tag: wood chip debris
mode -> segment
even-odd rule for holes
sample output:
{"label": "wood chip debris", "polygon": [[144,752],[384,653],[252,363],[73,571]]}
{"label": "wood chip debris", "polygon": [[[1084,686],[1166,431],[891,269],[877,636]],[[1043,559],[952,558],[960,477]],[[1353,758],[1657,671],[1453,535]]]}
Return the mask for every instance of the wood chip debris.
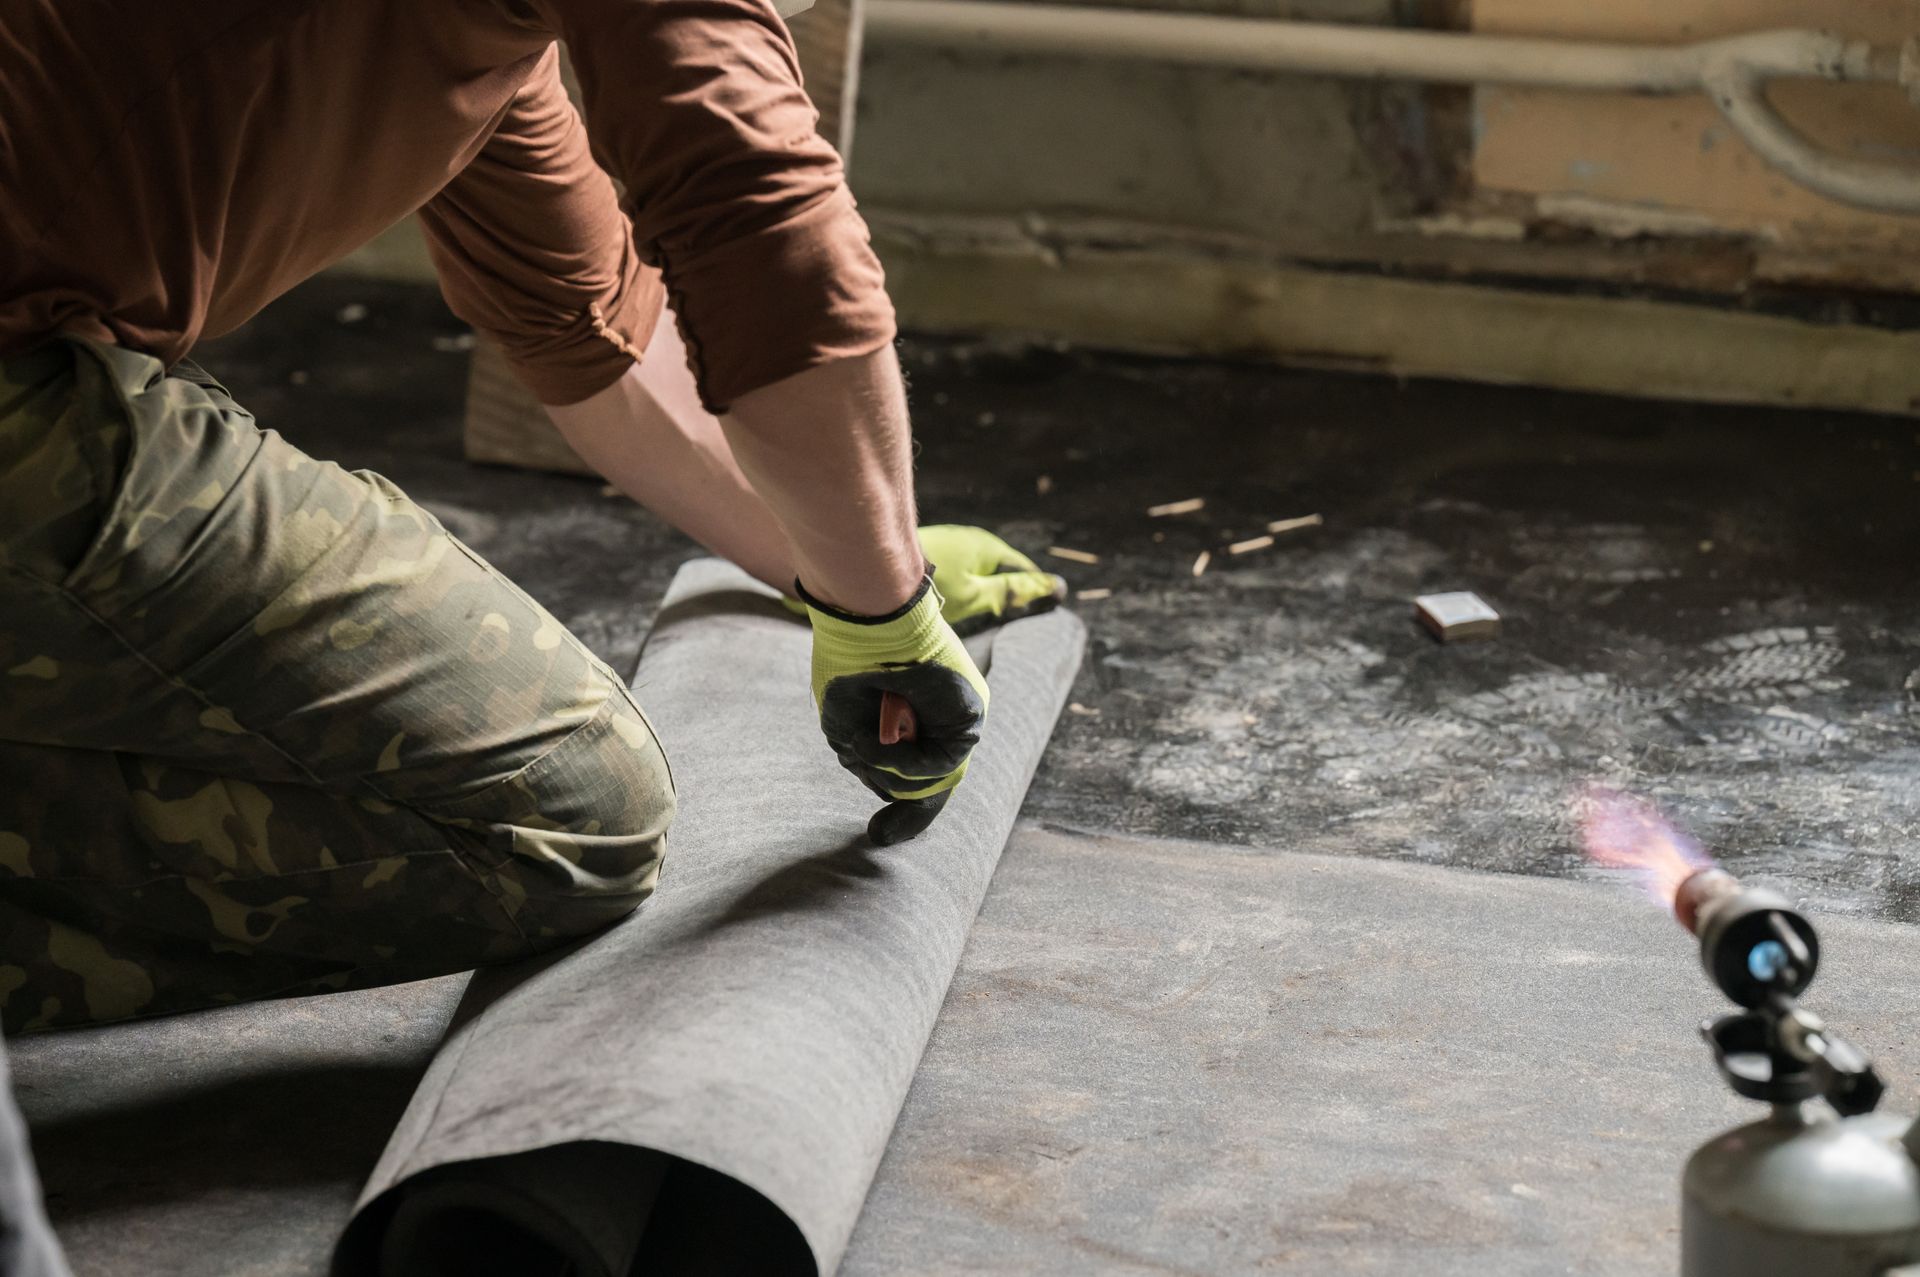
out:
{"label": "wood chip debris", "polygon": [[1077,716],[1092,717],[1100,716],[1102,711],[1098,708],[1087,706],[1077,702],[1071,702],[1068,706],[1069,712]]}
{"label": "wood chip debris", "polygon": [[1191,571],[1192,576],[1197,578],[1203,575],[1210,564],[1212,556],[1211,551],[1202,550],[1194,562]]}
{"label": "wood chip debris", "polygon": [[1321,514],[1315,513],[1306,516],[1272,521],[1267,526],[1268,533],[1277,535],[1305,528],[1322,526],[1324,521]]}
{"label": "wood chip debris", "polygon": [[1238,555],[1268,548],[1275,544],[1275,538],[1271,535],[1264,535],[1233,543],[1228,548],[1229,554]]}
{"label": "wood chip debris", "polygon": [[1466,590],[1418,597],[1414,600],[1416,619],[1443,642],[1493,638],[1499,634],[1501,622],[1499,614],[1475,594]]}
{"label": "wood chip debris", "polygon": [[1082,601],[1095,601],[1110,598],[1113,593],[1112,588],[1102,587],[1077,590],[1075,598]]}
{"label": "wood chip debris", "polygon": [[1205,498],[1197,497],[1151,506],[1146,511],[1148,517],[1166,517],[1196,512],[1203,509],[1205,505]]}
{"label": "wood chip debris", "polygon": [[1050,556],[1071,562],[1091,565],[1100,563],[1100,556],[1091,552],[1059,546],[1049,546],[1046,553]]}

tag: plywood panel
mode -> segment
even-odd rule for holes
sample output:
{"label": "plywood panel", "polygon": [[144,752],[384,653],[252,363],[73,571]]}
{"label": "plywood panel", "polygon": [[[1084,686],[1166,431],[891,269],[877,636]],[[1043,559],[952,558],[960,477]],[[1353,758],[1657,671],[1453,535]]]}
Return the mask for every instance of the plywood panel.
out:
{"label": "plywood panel", "polygon": [[497,347],[483,340],[475,347],[470,368],[464,429],[464,452],[470,461],[568,473],[593,474],[592,468],[578,456],[555,427],[542,406],[520,382]]}
{"label": "plywood panel", "polygon": [[[1485,89],[1478,92],[1474,174],[1481,189],[1540,195],[1568,195],[1708,213],[1720,227],[1782,239],[1911,248],[1920,242],[1920,219],[1871,214],[1834,203],[1785,179],[1747,148],[1704,97],[1654,99],[1528,90]],[[1475,0],[1472,26],[1481,31],[1654,42],[1683,42],[1739,32],[1782,27],[1816,27],[1894,45],[1920,29],[1920,0],[1563,0]],[[1783,114],[1815,140],[1861,158],[1920,166],[1920,115],[1894,87],[1793,82],[1775,85],[1773,99]]]}

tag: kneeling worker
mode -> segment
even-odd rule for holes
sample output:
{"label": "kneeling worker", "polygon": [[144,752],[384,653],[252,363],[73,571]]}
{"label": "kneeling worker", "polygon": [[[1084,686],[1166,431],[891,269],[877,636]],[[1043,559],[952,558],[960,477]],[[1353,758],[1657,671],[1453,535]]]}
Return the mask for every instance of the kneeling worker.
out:
{"label": "kneeling worker", "polygon": [[[887,800],[933,805],[960,780],[986,708],[986,686],[954,634],[1050,603],[1054,580],[978,528],[916,529],[907,410],[881,274],[831,148],[817,136],[787,31],[768,0],[153,0],[137,6],[15,0],[0,9],[0,1019],[7,1033],[404,980],[517,958],[627,914],[656,884],[674,797],[660,746],[624,683],[541,608],[385,479],[315,459],[264,429],[186,354],[417,209],[452,309],[500,345],[575,448],[613,482],[712,549],[804,600],[814,628],[814,692],[831,747]],[[876,707],[890,690],[915,710],[917,734],[886,744]],[[555,39],[566,40],[583,86],[585,125],[562,92]],[[625,185],[624,209],[588,147]]]}

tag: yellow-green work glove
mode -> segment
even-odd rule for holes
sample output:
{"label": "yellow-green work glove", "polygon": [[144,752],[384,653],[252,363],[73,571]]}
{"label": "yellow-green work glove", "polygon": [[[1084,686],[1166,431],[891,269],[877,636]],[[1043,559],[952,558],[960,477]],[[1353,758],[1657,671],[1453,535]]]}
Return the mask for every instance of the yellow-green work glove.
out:
{"label": "yellow-green work glove", "polygon": [[[993,626],[1051,609],[1065,597],[1065,581],[1041,568],[995,534],[978,527],[948,524],[919,527],[918,536],[924,557],[932,565],[934,585],[942,600],[942,615],[961,636],[974,634]],[[794,598],[783,598],[784,604],[797,615],[806,615],[806,604]]]}
{"label": "yellow-green work glove", "polygon": [[[989,697],[987,683],[943,614],[941,596],[930,576],[907,604],[886,616],[861,618],[816,601],[796,582],[813,629],[812,690],[824,734],[842,765],[888,803],[868,824],[872,841],[883,846],[916,836],[932,822],[964,775],[985,718]],[[911,708],[911,725],[903,731],[898,721],[883,732],[883,705],[890,717],[900,715],[900,700]]]}
{"label": "yellow-green work glove", "polygon": [[1024,616],[1048,610],[1060,601],[1065,584],[994,534],[978,527],[947,524],[923,526],[917,531],[923,553],[934,569],[934,585],[943,598],[942,615],[958,634],[967,635]]}

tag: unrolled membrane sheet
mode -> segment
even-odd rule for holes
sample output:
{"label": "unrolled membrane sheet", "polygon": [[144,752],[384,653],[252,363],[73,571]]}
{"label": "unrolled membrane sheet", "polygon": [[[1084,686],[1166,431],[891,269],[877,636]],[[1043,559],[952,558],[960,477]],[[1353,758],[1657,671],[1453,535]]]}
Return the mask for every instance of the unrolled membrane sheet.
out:
{"label": "unrolled membrane sheet", "polygon": [[837,1267],[995,866],[1080,661],[1085,629],[1067,612],[1026,619],[995,632],[986,660],[992,708],[966,782],[931,829],[909,843],[875,849],[864,834],[876,800],[839,767],[821,737],[808,692],[809,630],[735,567],[706,559],[685,566],[672,585],[633,681],[673,764],[680,806],[658,894],[616,928],[555,957],[476,975],[445,1043],[378,1165],[335,1257],[339,1275],[503,1272],[599,1277],[658,1272],[830,1273]]}

